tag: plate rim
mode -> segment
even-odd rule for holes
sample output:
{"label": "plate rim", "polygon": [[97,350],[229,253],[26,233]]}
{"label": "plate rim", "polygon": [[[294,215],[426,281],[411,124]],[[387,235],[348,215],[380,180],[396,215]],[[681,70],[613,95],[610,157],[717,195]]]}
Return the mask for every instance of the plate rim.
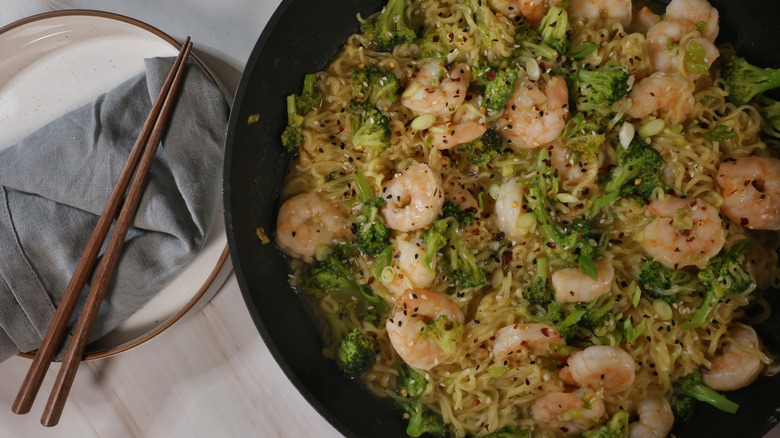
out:
{"label": "plate rim", "polygon": [[[82,360],[95,360],[113,356],[124,352],[141,345],[154,338],[183,318],[185,314],[192,310],[215,284],[226,266],[229,255],[229,247],[227,241],[216,264],[204,282],[192,297],[176,312],[151,330],[133,339],[115,346],[87,353]],[[0,27],[0,35],[28,24],[35,23],[47,19],[65,17],[90,17],[115,20],[146,30],[170,44],[179,51],[182,47],[181,43],[166,33],[147,23],[124,15],[105,11],[88,9],[68,9],[41,13],[20,19],[4,26]],[[207,67],[192,53],[191,57],[211,81],[220,86],[219,82]],[[31,359],[35,357],[35,353],[25,352],[18,352],[17,356]],[[227,276],[222,279],[223,283]]]}

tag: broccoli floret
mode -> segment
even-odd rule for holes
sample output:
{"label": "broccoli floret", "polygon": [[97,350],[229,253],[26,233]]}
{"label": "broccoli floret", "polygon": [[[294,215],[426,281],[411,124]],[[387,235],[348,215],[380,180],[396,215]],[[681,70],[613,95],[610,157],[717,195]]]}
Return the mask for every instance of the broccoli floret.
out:
{"label": "broccoli floret", "polygon": [[301,94],[296,97],[296,107],[298,114],[303,115],[317,108],[321,105],[323,98],[323,93],[315,89],[315,74],[308,74],[304,77],[304,81]]}
{"label": "broccoli floret", "polygon": [[499,430],[483,437],[484,438],[530,438],[530,432],[521,429],[516,427],[506,426]]}
{"label": "broccoli floret", "polygon": [[745,105],[756,95],[775,88],[780,87],[780,69],[762,68],[757,67],[750,64],[743,58],[736,55],[732,55],[725,61],[721,71],[721,75],[725,82],[728,93],[726,99],[730,102],[736,105]]}
{"label": "broccoli floret", "polygon": [[676,399],[672,406],[672,409],[676,417],[680,418],[684,421],[689,421],[692,417],[695,411],[695,408],[698,401],[694,398],[690,396],[675,396]]}
{"label": "broccoli floret", "polygon": [[564,54],[568,52],[569,37],[571,33],[571,28],[569,24],[568,14],[566,9],[556,6],[551,6],[538,27],[538,32],[542,40],[550,47],[560,54]]}
{"label": "broccoli floret", "polygon": [[401,361],[398,370],[398,376],[396,380],[396,392],[403,397],[406,397],[415,399],[420,397],[425,390],[428,384],[427,380],[424,376],[413,369]]}
{"label": "broccoli floret", "polygon": [[441,249],[445,247],[449,239],[449,223],[445,220],[439,220],[424,234],[423,241],[426,247],[426,254],[424,260],[424,264],[431,273],[433,273],[432,262],[434,257]]}
{"label": "broccoli floret", "polygon": [[780,101],[776,101],[766,98],[768,99],[762,99],[758,107],[759,111],[765,122],[764,131],[767,134],[773,137],[780,139]]}
{"label": "broccoli floret", "polygon": [[626,149],[617,144],[617,166],[612,172],[612,180],[607,183],[603,195],[595,201],[592,207],[594,211],[620,198],[632,198],[648,202],[655,189],[659,187],[665,190],[667,187],[661,179],[664,166],[663,159],[660,153],[641,140],[636,139],[632,141]]}
{"label": "broccoli floret", "polygon": [[538,230],[545,241],[547,252],[564,261],[571,266],[577,266],[586,274],[595,279],[597,278],[596,267],[593,260],[598,256],[600,249],[597,243],[599,239],[593,232],[588,220],[583,218],[577,218],[567,223],[557,223],[550,214],[550,197],[557,193],[559,182],[555,172],[551,170],[550,152],[545,149],[540,152],[537,164],[537,175],[528,191],[527,201],[529,209],[535,214],[539,225]]}
{"label": "broccoli floret", "polygon": [[456,204],[449,201],[445,201],[438,219],[443,219],[448,217],[452,217],[456,219],[460,227],[467,227],[473,225],[476,220],[476,217],[468,211],[462,209]]}
{"label": "broccoli floret", "polygon": [[426,433],[433,436],[444,437],[448,435],[448,428],[442,417],[437,413],[428,408],[418,401],[412,402],[401,402],[401,407],[405,410],[409,417],[409,421],[406,431],[409,437],[416,438]]}
{"label": "broccoli floret", "polygon": [[681,378],[674,382],[673,387],[674,393],[679,396],[687,396],[692,397],[699,401],[707,403],[722,411],[733,414],[737,412],[739,405],[729,400],[724,396],[712,389],[708,387],[702,382],[701,371],[698,370]]}
{"label": "broccoli floret", "polygon": [[486,273],[484,269],[478,266],[475,258],[471,251],[466,247],[464,239],[459,235],[455,229],[451,229],[449,241],[450,247],[449,256],[442,259],[443,270],[446,278],[452,283],[462,288],[470,288],[482,286],[486,283]]}
{"label": "broccoli floret", "polygon": [[416,42],[420,49],[420,57],[423,59],[427,59],[431,58],[443,62],[447,61],[447,58],[449,54],[453,49],[451,45],[447,42],[446,38],[441,38],[440,34],[434,30],[428,32]]}
{"label": "broccoli floret", "polygon": [[466,154],[466,159],[473,164],[478,166],[482,166],[487,164],[500,155],[503,149],[503,141],[499,134],[493,129],[488,129],[483,135],[476,139],[469,142],[458,145],[457,150]]}
{"label": "broccoli floret", "polygon": [[303,271],[301,277],[301,287],[306,291],[318,297],[322,297],[335,292],[343,292],[365,301],[378,308],[382,311],[388,308],[387,304],[384,300],[373,293],[370,288],[357,284],[349,268],[349,258],[345,255],[344,245],[338,247],[322,260],[316,260]]}
{"label": "broccoli floret", "polygon": [[373,366],[376,362],[375,343],[372,339],[364,335],[359,329],[355,328],[342,337],[338,344],[337,355],[337,362],[342,370],[348,375],[355,376],[362,374]]}
{"label": "broccoli floret", "polygon": [[628,438],[629,434],[629,414],[625,411],[619,410],[608,421],[597,428],[583,432],[582,438]]}
{"label": "broccoli floret", "polygon": [[515,45],[518,47],[513,54],[514,58],[524,57],[531,58],[541,57],[554,60],[558,57],[559,53],[544,42],[538,32],[534,29],[528,26],[525,22],[521,22],[515,35]]}
{"label": "broccoli floret", "polygon": [[544,258],[538,258],[536,261],[536,274],[532,282],[524,287],[522,291],[522,296],[527,300],[533,304],[540,305],[547,305],[555,299],[555,293],[549,281],[548,268],[547,260]]}
{"label": "broccoli floret", "polygon": [[361,32],[375,44],[380,49],[384,51],[390,51],[397,45],[414,41],[417,37],[416,33],[409,26],[406,22],[405,13],[407,5],[405,0],[389,0],[384,9],[361,24]]}
{"label": "broccoli floret", "polygon": [[464,330],[464,325],[451,321],[445,314],[435,319],[428,321],[421,333],[422,339],[427,339],[439,345],[446,354],[451,355],[455,353],[457,343],[461,336]]}
{"label": "broccoli floret", "polygon": [[611,295],[602,295],[602,296],[585,304],[580,304],[576,306],[576,309],[584,312],[578,322],[579,325],[592,330],[603,325],[611,319],[611,311],[614,307],[616,303],[615,297]]}
{"label": "broccoli floret", "polygon": [[596,162],[598,158],[598,151],[606,139],[601,122],[601,118],[591,114],[577,113],[568,120],[561,136],[564,145],[573,153],[576,160],[587,162]]}
{"label": "broccoli floret", "polygon": [[304,137],[302,129],[303,117],[297,113],[295,101],[296,101],[296,95],[291,95],[287,97],[287,107],[288,123],[283,132],[281,138],[284,149],[287,153],[294,154],[303,146],[304,141]]}
{"label": "broccoli floret", "polygon": [[356,236],[356,243],[359,250],[364,254],[370,256],[374,256],[380,253],[389,245],[390,231],[382,221],[378,213],[380,208],[385,204],[384,199],[377,197],[369,185],[362,173],[356,172],[354,176],[354,182],[363,205],[361,212],[362,221],[359,225],[358,232]]}
{"label": "broccoli floret", "polygon": [[577,98],[577,110],[584,112],[609,112],[608,107],[615,103],[624,97],[628,91],[629,87],[629,75],[625,69],[615,66],[608,66],[597,71],[579,70],[577,74],[577,83],[578,87]]}
{"label": "broccoli floret", "polygon": [[756,284],[755,279],[743,269],[737,258],[749,249],[749,245],[735,245],[729,252],[720,254],[709,260],[707,264],[698,274],[698,280],[705,288],[705,295],[702,304],[690,320],[682,324],[682,328],[688,330],[700,327],[709,320],[714,310],[717,306],[721,298],[728,294],[748,293],[754,289]]}
{"label": "broccoli floret", "polygon": [[659,299],[666,302],[671,305],[678,300],[678,293],[666,293],[672,286],[672,276],[674,271],[665,267],[655,260],[645,260],[642,266],[638,281],[641,288],[653,299]]}
{"label": "broccoli floret", "polygon": [[432,262],[436,253],[443,248],[448,247],[448,252],[439,262],[445,278],[455,285],[462,288],[470,288],[482,286],[486,281],[486,275],[485,270],[478,266],[476,260],[470,250],[465,246],[465,242],[458,232],[458,227],[447,219],[440,219],[424,235],[423,240],[426,246],[426,255],[424,259],[424,265],[433,273]]}
{"label": "broccoli floret", "polygon": [[356,149],[360,150],[365,149],[377,154],[382,152],[390,146],[390,140],[389,119],[380,111],[374,106],[369,103],[361,103],[354,100],[350,102],[351,118],[351,140]]}
{"label": "broccoli floret", "polygon": [[310,111],[319,107],[322,101],[323,96],[321,92],[315,90],[315,74],[307,74],[304,79],[301,95],[289,95],[286,100],[287,106],[288,123],[281,137],[284,148],[286,152],[293,154],[297,152],[299,148],[303,146],[304,141],[304,137],[302,129],[303,121],[303,116]]}
{"label": "broccoli floret", "polygon": [[485,91],[484,95],[485,99],[484,104],[486,108],[495,111],[503,111],[508,101],[514,93],[515,85],[518,75],[518,70],[509,67],[504,68],[500,68],[493,73],[486,76],[488,80],[485,86]]}
{"label": "broccoli floret", "polygon": [[325,318],[328,323],[332,342],[324,350],[324,354],[335,361],[341,370],[346,374],[353,377],[362,374],[373,366],[376,360],[375,344],[374,340],[361,332],[350,320],[347,315],[349,305],[344,305],[339,311],[325,314]]}
{"label": "broccoli floret", "polygon": [[396,75],[391,71],[384,71],[374,65],[372,65],[362,68],[350,69],[352,93],[353,98],[361,102],[368,102],[378,107],[382,107],[397,102],[397,94],[400,87],[400,82]]}

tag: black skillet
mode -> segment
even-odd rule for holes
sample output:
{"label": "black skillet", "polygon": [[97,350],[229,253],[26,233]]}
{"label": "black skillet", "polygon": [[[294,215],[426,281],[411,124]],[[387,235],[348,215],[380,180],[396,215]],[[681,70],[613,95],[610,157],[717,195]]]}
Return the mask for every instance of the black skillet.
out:
{"label": "black skillet", "polygon": [[[358,437],[405,437],[405,424],[399,412],[371,395],[356,382],[345,378],[332,362],[323,358],[321,338],[308,306],[288,285],[286,261],[273,244],[262,245],[255,232],[259,226],[273,239],[280,190],[287,160],[281,149],[279,136],[286,123],[285,96],[299,92],[303,74],[321,70],[336,53],[349,35],[358,29],[356,14],[368,15],[382,8],[385,0],[284,0],[262,33],[249,59],[236,96],[228,130],[224,174],[224,197],[228,240],[236,275],[246,303],[259,332],[286,375],[312,406],[343,434]],[[770,378],[762,377],[755,385],[728,395],[741,406],[737,415],[724,414],[701,403],[692,422],[676,424],[673,433],[678,437],[762,437],[771,429],[770,419],[780,405],[780,376]],[[775,47],[780,41],[780,5],[772,0],[710,0],[721,12],[720,41],[729,41],[754,64],[780,68],[780,54]],[[762,337],[774,352],[780,352],[780,317],[775,317],[762,331]],[[248,123],[252,115],[259,115],[258,122]]]}

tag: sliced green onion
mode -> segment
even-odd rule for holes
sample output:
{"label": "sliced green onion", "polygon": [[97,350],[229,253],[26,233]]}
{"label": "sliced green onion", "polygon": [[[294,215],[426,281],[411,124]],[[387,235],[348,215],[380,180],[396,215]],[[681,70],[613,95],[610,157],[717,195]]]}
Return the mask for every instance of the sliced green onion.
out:
{"label": "sliced green onion", "polygon": [[585,315],[586,311],[584,310],[576,310],[571,313],[568,316],[561,324],[562,327],[568,327],[575,324],[579,322],[581,318]]}
{"label": "sliced green onion", "polygon": [[628,122],[624,122],[619,132],[619,141],[621,145],[624,149],[628,147],[633,139],[635,133],[635,129],[634,125]]}
{"label": "sliced green onion", "polygon": [[410,126],[415,131],[419,131],[427,129],[433,126],[436,120],[436,116],[432,114],[424,114],[415,118],[412,122]]}
{"label": "sliced green onion", "polygon": [[638,133],[641,137],[647,138],[658,134],[662,132],[665,127],[665,121],[662,119],[654,119],[644,124],[639,128]]}
{"label": "sliced green onion", "polygon": [[578,114],[573,117],[567,121],[561,136],[562,139],[568,139],[572,137],[579,132],[584,122],[584,117],[582,114]]}
{"label": "sliced green onion", "polygon": [[532,58],[527,60],[525,67],[528,77],[530,80],[534,81],[538,80],[541,74],[541,70],[536,60]]}
{"label": "sliced green onion", "polygon": [[683,125],[681,124],[676,124],[671,127],[670,130],[676,134],[678,134],[682,133],[683,129]]}
{"label": "sliced green onion", "polygon": [[576,203],[581,202],[580,199],[573,195],[569,193],[560,193],[555,196],[557,200],[563,203]]}
{"label": "sliced green onion", "polygon": [[493,185],[489,186],[488,191],[489,195],[495,200],[499,198],[501,191],[500,187],[496,184],[491,184]]}
{"label": "sliced green onion", "polygon": [[723,141],[735,137],[737,134],[728,130],[728,127],[724,125],[717,125],[716,127],[711,129],[705,134],[707,138],[713,141]]}
{"label": "sliced green onion", "polygon": [[709,67],[706,60],[706,52],[703,46],[697,41],[693,40],[688,43],[686,52],[684,57],[685,67],[686,70],[691,73],[704,75],[709,73]]}
{"label": "sliced green onion", "polygon": [[392,264],[392,245],[387,245],[377,257],[376,265],[375,274],[377,278],[382,278],[383,272],[384,274],[384,269]]}
{"label": "sliced green onion", "polygon": [[380,278],[383,283],[388,283],[392,282],[395,276],[394,269],[390,266],[388,266],[383,269],[381,273]]}
{"label": "sliced green onion", "polygon": [[623,327],[627,342],[630,343],[637,339],[645,331],[646,325],[646,321],[644,318],[635,328],[632,324],[632,318],[629,318],[624,321],[624,327]]}
{"label": "sliced green onion", "polygon": [[484,190],[482,191],[480,191],[477,197],[478,199],[479,210],[484,210],[484,198],[485,194]]}
{"label": "sliced green onion", "polygon": [[667,321],[673,318],[673,314],[672,309],[670,305],[666,302],[657,298],[653,303],[653,307],[657,315],[663,320]]}
{"label": "sliced green onion", "polygon": [[423,84],[421,82],[415,81],[411,83],[410,83],[408,87],[405,90],[402,95],[402,97],[407,98],[411,97],[413,95],[422,88]]}
{"label": "sliced green onion", "polygon": [[567,58],[578,59],[583,58],[593,53],[599,48],[599,44],[592,42],[583,42],[572,48],[571,48],[567,54]]}
{"label": "sliced green onion", "polygon": [[640,286],[636,286],[636,288],[633,294],[632,299],[632,304],[634,308],[636,308],[640,301],[642,293]]}
{"label": "sliced green onion", "polygon": [[516,221],[516,225],[519,229],[527,231],[531,231],[535,226],[537,222],[537,219],[534,213],[527,212],[523,214],[519,215]]}

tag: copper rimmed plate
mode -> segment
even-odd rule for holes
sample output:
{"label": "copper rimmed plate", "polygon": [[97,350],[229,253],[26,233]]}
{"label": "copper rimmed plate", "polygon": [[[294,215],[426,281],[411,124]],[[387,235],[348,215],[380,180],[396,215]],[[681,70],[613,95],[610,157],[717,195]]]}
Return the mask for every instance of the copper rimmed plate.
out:
{"label": "copper rimmed plate", "polygon": [[[93,100],[121,83],[143,71],[145,57],[176,56],[181,46],[177,41],[154,27],[130,18],[101,11],[68,10],[41,14],[18,21],[0,29],[0,89],[0,150],[11,146],[50,121]],[[137,346],[159,334],[185,315],[207,303],[224,281],[232,269],[228,256],[223,215],[220,210],[215,218],[203,248],[195,260],[167,285],[162,285],[159,293],[127,321],[89,347],[86,359],[94,359],[114,355]],[[196,60],[202,69],[213,79],[205,66]]]}

